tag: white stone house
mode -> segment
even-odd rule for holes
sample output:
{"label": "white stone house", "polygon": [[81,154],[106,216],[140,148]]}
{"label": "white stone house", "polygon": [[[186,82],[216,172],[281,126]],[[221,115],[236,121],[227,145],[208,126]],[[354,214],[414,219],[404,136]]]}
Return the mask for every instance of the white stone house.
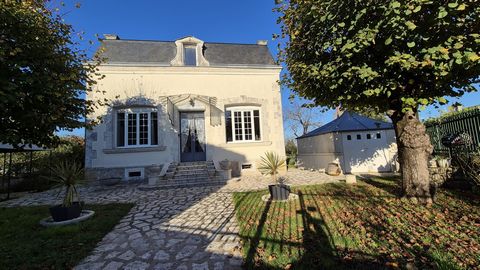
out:
{"label": "white stone house", "polygon": [[102,123],[86,133],[86,168],[89,178],[97,179],[112,177],[120,177],[126,179],[143,179],[158,173],[158,168],[173,163],[199,161],[213,161],[218,168],[218,162],[227,159],[234,162],[233,174],[244,170],[255,171],[256,162],[267,151],[274,151],[285,157],[280,86],[277,82],[282,68],[274,62],[265,40],[253,44],[237,44],[205,42],[194,37],[187,37],[172,41],[125,40],[115,35],[106,35],[101,42],[106,60],[99,68],[99,74],[105,75],[95,86],[95,92],[86,97],[92,100],[106,98],[110,100],[109,105],[97,109],[88,118],[101,117]]}
{"label": "white stone house", "polygon": [[396,170],[396,158],[397,152],[395,134],[392,123],[385,122],[373,119],[351,112],[346,111],[342,115],[330,122],[302,136],[297,138],[298,152],[298,162],[304,167],[308,169],[323,169],[327,167],[329,163],[338,163],[344,173],[390,172]]}

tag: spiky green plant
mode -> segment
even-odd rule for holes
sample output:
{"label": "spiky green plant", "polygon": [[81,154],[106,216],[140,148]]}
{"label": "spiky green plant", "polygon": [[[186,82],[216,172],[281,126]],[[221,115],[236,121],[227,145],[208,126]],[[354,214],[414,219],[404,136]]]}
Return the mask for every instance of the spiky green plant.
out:
{"label": "spiky green plant", "polygon": [[52,176],[51,180],[57,183],[56,187],[60,187],[59,195],[64,188],[65,190],[65,195],[62,204],[63,207],[70,207],[72,204],[75,198],[79,199],[79,197],[77,189],[77,185],[83,182],[83,168],[79,163],[75,162],[62,162],[57,164],[52,167]]}
{"label": "spiky green plant", "polygon": [[264,154],[266,155],[261,157],[261,160],[258,166],[258,170],[264,175],[270,175],[272,178],[273,182],[277,182],[278,178],[277,177],[278,171],[285,166],[285,159],[280,158],[280,157],[277,153],[270,151],[269,151]]}

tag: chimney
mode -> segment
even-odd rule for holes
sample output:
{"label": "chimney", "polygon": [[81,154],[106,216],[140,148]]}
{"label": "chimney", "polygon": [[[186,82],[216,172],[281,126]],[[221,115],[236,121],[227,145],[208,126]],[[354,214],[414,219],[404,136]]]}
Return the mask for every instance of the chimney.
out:
{"label": "chimney", "polygon": [[335,119],[340,117],[343,113],[343,111],[341,107],[342,106],[337,106],[335,110]]}
{"label": "chimney", "polygon": [[266,46],[268,42],[267,40],[257,40],[257,45],[259,45]]}
{"label": "chimney", "polygon": [[103,35],[106,40],[118,40],[120,39],[118,35],[114,34],[105,34]]}

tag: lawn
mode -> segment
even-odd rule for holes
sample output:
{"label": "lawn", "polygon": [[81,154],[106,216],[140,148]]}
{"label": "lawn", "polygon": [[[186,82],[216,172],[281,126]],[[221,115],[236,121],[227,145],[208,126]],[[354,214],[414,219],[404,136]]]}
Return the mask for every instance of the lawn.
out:
{"label": "lawn", "polygon": [[50,214],[47,206],[32,207],[0,208],[0,269],[69,269],[73,267],[91,252],[96,245],[118,222],[121,218],[127,214],[133,205],[129,204],[110,204],[106,205],[87,205],[87,208],[96,211],[94,217],[77,225],[44,228],[37,223],[42,219]]}
{"label": "lawn", "polygon": [[265,202],[260,199],[268,191],[239,193],[234,194],[236,214],[240,227],[240,234],[243,240],[243,249],[247,268],[268,269],[384,269],[388,268],[427,269],[480,269],[480,196],[464,192],[441,190],[437,192],[435,205],[428,207],[420,206],[398,198],[399,191],[398,180],[373,178],[354,185],[339,183],[294,188],[294,192],[299,195],[299,200],[288,202]]}

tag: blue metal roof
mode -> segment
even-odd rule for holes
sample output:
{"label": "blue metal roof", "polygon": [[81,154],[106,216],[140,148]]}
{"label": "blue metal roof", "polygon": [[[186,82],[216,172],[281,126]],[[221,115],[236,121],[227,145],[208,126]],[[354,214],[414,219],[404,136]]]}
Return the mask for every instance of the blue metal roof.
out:
{"label": "blue metal roof", "polygon": [[363,116],[353,112],[345,111],[341,116],[330,122],[304,135],[297,138],[297,139],[335,132],[359,131],[376,130],[393,129],[393,124],[391,123],[378,120]]}

